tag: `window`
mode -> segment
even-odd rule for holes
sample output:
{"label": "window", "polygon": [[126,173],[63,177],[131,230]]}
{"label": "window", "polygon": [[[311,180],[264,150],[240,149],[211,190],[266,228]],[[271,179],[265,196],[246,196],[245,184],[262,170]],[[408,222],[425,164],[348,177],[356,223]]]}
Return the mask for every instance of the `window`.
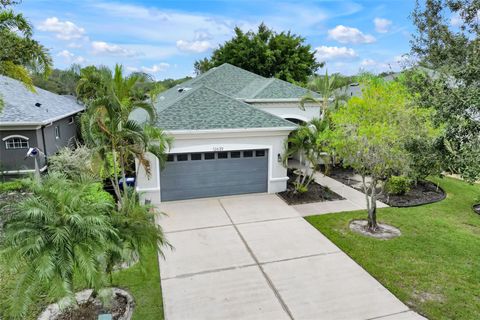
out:
{"label": "window", "polygon": [[188,154],[178,154],[177,157],[177,161],[187,161],[188,159]]}
{"label": "window", "polygon": [[28,139],[27,139],[20,137],[12,137],[5,140],[5,148],[8,149],[28,149],[29,147]]}
{"label": "window", "polygon": [[73,117],[69,117],[69,122],[67,123],[72,124],[74,123],[74,117],[72,116]]}
{"label": "window", "polygon": [[58,126],[57,125],[54,129],[55,133],[55,137],[57,140],[60,139],[60,127]]}
{"label": "window", "polygon": [[256,150],[255,153],[256,157],[261,157],[265,156],[265,150]]}
{"label": "window", "polygon": [[204,155],[204,159],[206,160],[210,160],[215,158],[215,154],[213,153],[205,153]]}
{"label": "window", "polygon": [[240,158],[241,153],[239,152],[241,151],[232,151],[231,154],[231,158]]}
{"label": "window", "polygon": [[219,152],[218,155],[218,159],[224,159],[228,158],[228,153],[226,152]]}
{"label": "window", "polygon": [[167,157],[167,162],[173,162],[174,160],[174,155],[170,154],[168,154]]}
{"label": "window", "polygon": [[248,151],[244,151],[243,153],[243,157],[247,158],[252,157],[253,157],[253,151],[249,150]]}
{"label": "window", "polygon": [[200,156],[203,154],[199,153],[192,153],[191,156],[191,160],[201,160],[202,157]]}

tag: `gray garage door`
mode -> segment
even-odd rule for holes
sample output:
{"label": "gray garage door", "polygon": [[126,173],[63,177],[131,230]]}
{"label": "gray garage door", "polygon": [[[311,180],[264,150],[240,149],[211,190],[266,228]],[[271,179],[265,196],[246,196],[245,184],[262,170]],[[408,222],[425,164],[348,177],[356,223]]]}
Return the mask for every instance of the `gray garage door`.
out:
{"label": "gray garage door", "polygon": [[259,192],[267,192],[268,164],[268,157],[267,150],[245,150],[241,151],[215,152],[170,154],[165,167],[161,172],[161,201],[188,199]]}

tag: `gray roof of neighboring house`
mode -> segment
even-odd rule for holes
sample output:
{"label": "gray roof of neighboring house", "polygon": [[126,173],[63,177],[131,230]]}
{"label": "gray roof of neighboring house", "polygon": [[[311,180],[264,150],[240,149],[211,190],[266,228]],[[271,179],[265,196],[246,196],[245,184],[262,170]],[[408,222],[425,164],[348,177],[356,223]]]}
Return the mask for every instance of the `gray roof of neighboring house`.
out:
{"label": "gray roof of neighboring house", "polygon": [[[40,125],[49,123],[79,112],[85,108],[71,96],[63,96],[35,87],[35,92],[31,91],[20,81],[4,76],[0,75],[0,96],[4,103],[4,107],[0,114],[0,126],[5,125]],[[40,103],[40,107],[35,105]]]}
{"label": "gray roof of neighboring house", "polygon": [[[297,125],[224,94],[212,88],[203,85],[186,91],[180,92],[180,96],[173,100],[170,100],[157,109],[157,118],[156,125],[166,130],[195,130],[253,128],[292,128]],[[138,111],[131,117],[138,121],[144,120],[146,115],[144,111]]]}
{"label": "gray roof of neighboring house", "polygon": [[257,99],[270,99],[274,100],[281,99],[300,99],[308,93],[320,99],[321,96],[317,93],[276,78],[266,78],[227,63],[220,66],[213,68],[201,75],[180,84],[160,94],[157,100],[156,105],[160,106],[171,101],[176,99],[179,95],[178,90],[184,88],[193,88],[204,85],[226,95],[235,98],[248,100]]}

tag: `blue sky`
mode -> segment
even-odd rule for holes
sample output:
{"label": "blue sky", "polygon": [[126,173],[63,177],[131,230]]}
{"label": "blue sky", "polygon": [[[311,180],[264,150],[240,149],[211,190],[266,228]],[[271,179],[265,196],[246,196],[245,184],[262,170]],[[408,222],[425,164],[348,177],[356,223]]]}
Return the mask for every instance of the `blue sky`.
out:
{"label": "blue sky", "polygon": [[413,26],[408,17],[414,6],[414,0],[356,1],[252,1],[248,0],[182,1],[149,1],[145,0],[113,1],[25,0],[14,9],[25,14],[35,27],[35,37],[50,50],[56,67],[65,68],[74,63],[112,66],[116,63],[122,63],[129,71],[140,70],[153,74],[157,79],[184,77],[193,74],[193,64],[195,60],[208,56],[215,47],[232,37],[233,27],[238,26],[244,30],[255,29],[261,21],[277,31],[289,30],[306,38],[306,42],[317,50],[317,60],[326,61],[328,71],[354,75],[361,69],[376,72],[400,68],[402,55],[409,51],[409,41]]}

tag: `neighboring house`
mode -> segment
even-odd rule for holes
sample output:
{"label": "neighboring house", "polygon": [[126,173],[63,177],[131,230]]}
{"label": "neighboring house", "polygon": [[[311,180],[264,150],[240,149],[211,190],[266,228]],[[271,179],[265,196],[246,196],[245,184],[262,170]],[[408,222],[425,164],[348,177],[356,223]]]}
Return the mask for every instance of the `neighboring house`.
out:
{"label": "neighboring house", "polygon": [[[0,174],[11,175],[33,172],[35,167],[33,158],[25,158],[27,152],[30,147],[38,147],[47,157],[55,153],[60,148],[68,145],[71,140],[76,137],[77,131],[75,120],[75,115],[85,109],[71,96],[63,96],[38,88],[33,92],[22,83],[11,78],[0,75],[0,96],[4,103],[3,109],[0,113]],[[43,172],[46,168],[46,157],[40,157],[40,167]]]}
{"label": "neighboring house", "polygon": [[[158,115],[157,126],[163,129],[175,139],[165,167],[162,171],[157,159],[151,156],[151,175],[148,179],[142,167],[137,174],[137,190],[143,194],[144,198],[154,203],[165,201],[260,192],[276,193],[285,190],[288,179],[286,169],[282,164],[281,158],[284,151],[285,141],[291,131],[296,128],[296,123],[305,122],[320,115],[320,107],[316,104],[307,105],[304,110],[299,109],[300,99],[308,93],[320,98],[318,94],[275,78],[268,79],[228,64],[224,64],[164,92],[159,96],[155,104]],[[132,117],[141,121],[145,115],[139,112]]]}

